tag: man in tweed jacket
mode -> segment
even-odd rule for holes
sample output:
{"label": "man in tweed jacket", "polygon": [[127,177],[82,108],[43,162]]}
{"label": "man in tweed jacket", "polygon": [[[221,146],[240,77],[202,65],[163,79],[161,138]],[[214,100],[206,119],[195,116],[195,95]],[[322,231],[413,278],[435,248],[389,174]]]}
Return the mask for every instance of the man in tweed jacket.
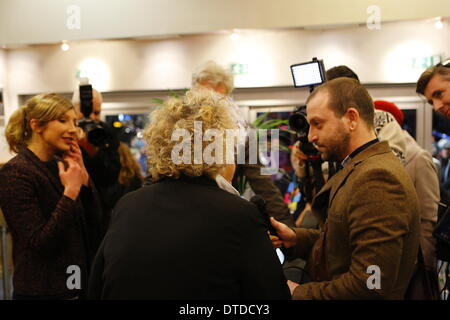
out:
{"label": "man in tweed jacket", "polygon": [[373,130],[374,107],[369,94],[356,80],[347,78],[337,78],[317,88],[309,98],[307,104],[307,117],[310,125],[309,140],[314,143],[320,152],[323,160],[339,161],[341,168],[327,183],[315,197],[311,208],[320,221],[320,230],[311,230],[300,228],[291,229],[272,219],[272,223],[278,232],[279,237],[271,237],[274,246],[295,247],[298,255],[304,259],[308,258],[308,268],[312,281],[301,285],[288,281],[294,299],[403,299],[407,287],[413,271],[418,251],[420,231],[418,201],[412,182],[402,165],[391,151],[387,142],[379,142]]}

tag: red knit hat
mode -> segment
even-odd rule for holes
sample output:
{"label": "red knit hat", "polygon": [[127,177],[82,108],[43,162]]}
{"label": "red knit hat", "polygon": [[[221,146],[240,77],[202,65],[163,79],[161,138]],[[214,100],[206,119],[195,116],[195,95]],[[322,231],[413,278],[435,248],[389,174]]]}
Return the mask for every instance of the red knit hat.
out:
{"label": "red knit hat", "polygon": [[396,119],[400,126],[404,125],[403,124],[404,119],[404,115],[402,111],[393,103],[387,101],[377,100],[378,101],[374,101],[375,110],[376,109],[381,110],[389,113]]}

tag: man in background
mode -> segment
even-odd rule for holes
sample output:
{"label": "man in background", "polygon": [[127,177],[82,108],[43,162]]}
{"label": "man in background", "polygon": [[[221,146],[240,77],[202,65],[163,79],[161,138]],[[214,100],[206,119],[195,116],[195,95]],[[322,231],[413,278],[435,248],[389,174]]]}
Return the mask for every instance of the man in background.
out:
{"label": "man in background", "polygon": [[119,152],[119,141],[113,129],[106,123],[101,121],[101,109],[103,100],[101,93],[92,87],[92,110],[90,114],[84,110],[83,100],[80,100],[80,90],[78,86],[74,92],[72,102],[78,115],[80,129],[80,138],[79,142],[83,155],[83,159],[85,166],[97,189],[101,200],[103,216],[102,226],[105,232],[109,224],[109,218],[112,210],[115,204],[118,200],[112,191],[119,183],[118,179],[121,168]]}
{"label": "man in background", "polygon": [[[440,198],[438,174],[430,153],[421,147],[407,131],[403,130],[403,136],[406,142],[405,157],[405,168],[412,180],[419,198],[421,225],[421,239],[420,243],[425,264],[428,270],[435,272],[437,264],[436,257],[436,242],[432,234],[437,222],[438,208],[438,203]],[[377,100],[374,103],[376,110],[383,110],[392,114],[400,126],[402,126],[404,117],[403,112],[392,102]]]}
{"label": "man in background", "polygon": [[424,71],[418,80],[416,88],[416,92],[426,97],[428,103],[432,105],[435,111],[440,113],[450,119],[450,58],[445,61],[435,66],[431,67]]}
{"label": "man in background", "polygon": [[[246,164],[238,164],[236,170],[233,181],[233,185],[237,184],[239,179],[246,178],[250,186],[254,193],[263,197],[266,202],[266,208],[269,215],[286,224],[292,226],[294,225],[290,212],[282,197],[281,193],[272,181],[270,176],[265,175],[261,175],[261,170],[262,166],[260,163],[254,164],[244,163]],[[226,97],[230,97],[234,87],[234,80],[232,74],[216,63],[212,61],[208,62],[196,69],[192,76],[192,87],[201,87],[213,90]],[[244,131],[251,128],[241,113],[238,106],[233,103],[229,110],[238,127]]]}

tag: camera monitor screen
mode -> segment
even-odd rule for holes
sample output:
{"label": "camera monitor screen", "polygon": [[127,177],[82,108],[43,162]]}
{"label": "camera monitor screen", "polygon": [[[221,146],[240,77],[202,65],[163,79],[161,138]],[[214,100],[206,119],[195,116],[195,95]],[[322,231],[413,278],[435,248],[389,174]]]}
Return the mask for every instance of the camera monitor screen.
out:
{"label": "camera monitor screen", "polygon": [[324,70],[323,66],[322,61],[313,60],[315,61],[292,65],[291,70],[294,82],[294,87],[301,87],[317,85],[321,84],[325,81]]}

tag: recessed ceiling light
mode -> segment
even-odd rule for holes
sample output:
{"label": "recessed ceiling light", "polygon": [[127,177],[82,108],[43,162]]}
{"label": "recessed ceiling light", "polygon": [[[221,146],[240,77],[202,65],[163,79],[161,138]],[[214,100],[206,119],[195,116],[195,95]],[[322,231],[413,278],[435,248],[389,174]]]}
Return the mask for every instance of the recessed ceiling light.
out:
{"label": "recessed ceiling light", "polygon": [[235,41],[239,39],[240,37],[240,35],[236,32],[234,32],[230,35],[230,39],[233,41]]}
{"label": "recessed ceiling light", "polygon": [[61,50],[64,51],[68,51],[70,49],[70,45],[66,42],[68,41],[63,41],[62,45],[61,46]]}
{"label": "recessed ceiling light", "polygon": [[435,28],[439,30],[443,28],[443,26],[444,26],[441,18],[439,18],[441,17],[437,18],[435,24]]}

